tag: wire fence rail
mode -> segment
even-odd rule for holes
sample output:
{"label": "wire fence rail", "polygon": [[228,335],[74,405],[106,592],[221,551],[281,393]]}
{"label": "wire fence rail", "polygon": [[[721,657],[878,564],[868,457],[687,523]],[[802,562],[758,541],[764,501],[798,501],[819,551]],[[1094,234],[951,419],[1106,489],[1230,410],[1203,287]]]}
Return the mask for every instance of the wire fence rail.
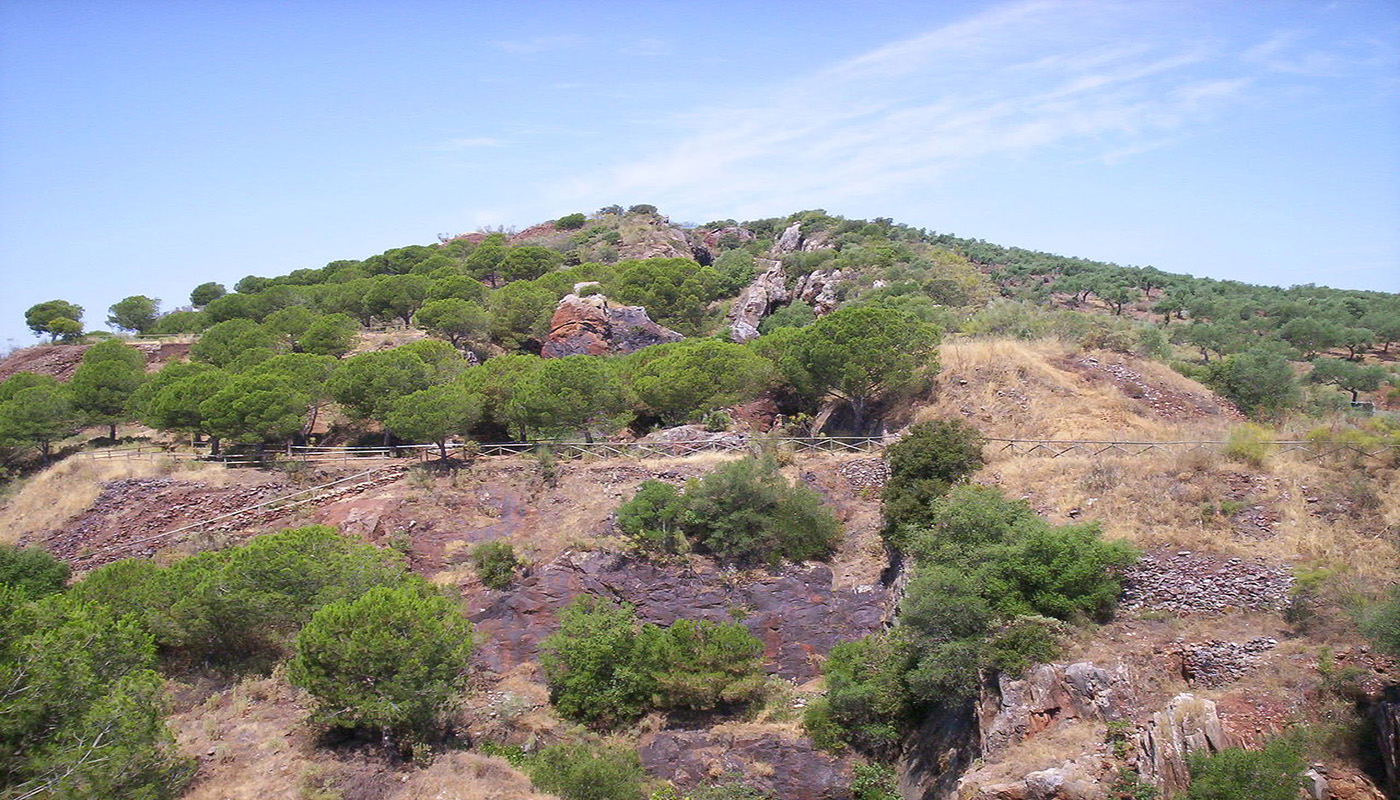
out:
{"label": "wire fence rail", "polygon": [[[794,452],[874,453],[893,440],[882,437],[755,437],[730,436],[691,440],[626,442],[550,440],[489,443],[449,443],[445,449],[448,460],[464,461],[479,457],[521,456],[546,452],[560,458],[673,458],[705,453],[745,453],[772,446],[791,448]],[[365,463],[375,461],[433,461],[443,456],[443,449],[435,445],[363,446],[295,446],[267,450],[261,453],[232,452],[216,456],[205,452],[150,446],[83,451],[80,457],[98,460],[117,459],[199,461],[214,462],[232,466],[250,466],[282,461],[313,463]],[[1057,458],[1068,456],[1151,456],[1200,451],[1221,452],[1227,441],[1162,441],[1019,439],[990,437],[985,439],[987,454]],[[1338,458],[1400,459],[1400,446],[1363,447],[1352,444],[1289,439],[1264,443],[1276,454],[1295,454],[1307,460]]]}

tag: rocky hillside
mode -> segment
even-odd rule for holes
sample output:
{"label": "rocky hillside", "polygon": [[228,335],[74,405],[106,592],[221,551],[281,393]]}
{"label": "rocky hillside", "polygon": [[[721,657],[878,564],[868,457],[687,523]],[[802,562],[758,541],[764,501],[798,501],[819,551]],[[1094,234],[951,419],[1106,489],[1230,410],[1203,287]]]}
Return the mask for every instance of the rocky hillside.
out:
{"label": "rocky hillside", "polygon": [[[1314,798],[1380,798],[1395,783],[1400,666],[1370,649],[1339,601],[1347,592],[1368,592],[1399,577],[1400,485],[1393,462],[1266,453],[1259,459],[1227,456],[1218,446],[1126,452],[1025,452],[991,440],[976,480],[1023,499],[1051,522],[1097,521],[1110,538],[1129,540],[1143,549],[1113,621],[1074,632],[1061,659],[985,683],[975,709],[926,718],[895,760],[903,798],[990,800],[1085,800],[1129,796],[1115,782],[1128,770],[1172,797],[1184,789],[1189,755],[1261,743],[1306,724],[1313,739],[1309,777]],[[784,454],[786,476],[816,490],[841,522],[844,535],[831,561],[738,570],[697,555],[655,561],[634,553],[616,527],[616,510],[647,479],[678,485],[736,456],[547,461],[486,457],[453,472],[405,471],[391,464],[293,507],[232,512],[364,470],[347,467],[307,474],[201,471],[134,462],[117,474],[97,462],[66,461],[60,478],[35,478],[0,508],[0,529],[21,543],[42,546],[83,569],[132,555],[162,561],[292,526],[319,522],[408,555],[412,569],[460,595],[481,641],[473,663],[473,688],[457,722],[468,740],[530,750],[575,734],[552,708],[539,661],[539,641],[558,627],[557,611],[585,592],[633,604],[643,620],[664,624],[680,617],[740,622],[761,641],[770,688],[764,703],[741,714],[653,714],[613,737],[637,751],[646,773],[683,791],[730,779],[786,800],[846,800],[861,756],[817,750],[800,725],[801,711],[824,691],[820,668],[833,646],[885,628],[897,612],[903,582],[880,537],[879,490],[888,471],[878,454]],[[994,439],[1108,439],[1159,442],[1220,441],[1242,418],[1209,390],[1154,362],[1119,352],[1083,350],[1059,344],[979,339],[945,343],[935,386],[893,414],[897,420],[962,417]],[[534,798],[529,781],[502,759],[475,752],[451,752],[420,768],[356,747],[326,750],[304,718],[304,697],[277,673],[226,686],[202,679],[172,683],[178,744],[200,764],[188,798],[253,798],[297,789],[305,796],[360,798]],[[529,565],[506,589],[487,588],[470,564],[471,547],[490,541],[510,541]],[[80,498],[60,509],[53,492]]]}

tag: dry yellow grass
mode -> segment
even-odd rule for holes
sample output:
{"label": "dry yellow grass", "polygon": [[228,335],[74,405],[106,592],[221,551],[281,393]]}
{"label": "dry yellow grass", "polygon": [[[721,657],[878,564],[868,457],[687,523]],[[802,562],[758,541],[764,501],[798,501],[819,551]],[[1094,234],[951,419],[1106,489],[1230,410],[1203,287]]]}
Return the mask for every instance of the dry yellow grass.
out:
{"label": "dry yellow grass", "polygon": [[198,481],[210,485],[229,485],[239,480],[237,475],[218,465],[168,461],[118,460],[94,460],[82,458],[69,458],[23,482],[0,508],[0,543],[13,544],[25,535],[59,528],[68,519],[90,507],[99,495],[104,482],[121,479],[165,476]]}
{"label": "dry yellow grass", "polygon": [[411,773],[400,789],[386,796],[387,800],[557,800],[556,796],[536,793],[528,778],[516,771],[502,759],[465,752],[458,752],[439,757],[427,768]]}
{"label": "dry yellow grass", "polygon": [[1192,420],[1171,420],[1154,413],[1148,404],[1117,387],[1103,373],[1088,377],[1072,366],[1082,358],[1095,357],[1103,364],[1120,364],[1140,375],[1146,384],[1166,392],[1201,398],[1209,405],[1215,402],[1208,390],[1161,364],[1116,353],[1081,353],[1058,341],[1029,342],[995,338],[959,338],[944,343],[940,351],[941,365],[933,400],[916,414],[916,420],[959,416],[972,422],[988,436],[1010,438],[1102,439],[1158,441],[1185,434],[1220,436],[1232,418],[1216,413]]}
{"label": "dry yellow grass", "polygon": [[[1172,456],[1105,457],[1017,457],[994,462],[977,479],[1000,486],[1009,496],[1026,498],[1036,509],[1058,523],[1075,519],[1100,521],[1108,537],[1126,539],[1146,548],[1184,548],[1244,557],[1261,557],[1349,571],[1361,576],[1382,579],[1400,574],[1400,559],[1387,532],[1400,522],[1400,494],[1393,469],[1349,474],[1329,466],[1282,456],[1271,457],[1261,469],[1232,462],[1217,454],[1199,452]],[[1220,504],[1231,499],[1250,507],[1261,506],[1277,518],[1274,535],[1263,538],[1236,536],[1232,519],[1219,513]],[[1352,514],[1326,514],[1322,512],[1327,498],[1348,499],[1353,492]],[[1247,487],[1239,499],[1232,497],[1232,484]]]}

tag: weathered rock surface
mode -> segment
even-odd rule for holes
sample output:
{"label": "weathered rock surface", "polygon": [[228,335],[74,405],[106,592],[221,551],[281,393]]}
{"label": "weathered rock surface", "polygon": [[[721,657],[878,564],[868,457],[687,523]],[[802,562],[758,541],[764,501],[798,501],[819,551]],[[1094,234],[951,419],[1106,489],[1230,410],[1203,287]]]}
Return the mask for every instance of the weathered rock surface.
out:
{"label": "weathered rock surface", "polygon": [[833,756],[816,749],[807,737],[796,737],[775,731],[666,730],[644,737],[639,746],[639,753],[644,769],[653,776],[671,781],[684,792],[713,781],[736,780],[776,798],[787,800],[846,800],[851,797],[849,789],[853,764],[849,758]]}
{"label": "weathered rock surface", "polygon": [[1276,610],[1285,607],[1294,580],[1290,571],[1282,565],[1179,551],[1147,554],[1125,574],[1123,607],[1129,609],[1154,609],[1184,614],[1217,613],[1233,610]]}
{"label": "weathered rock surface", "polygon": [[1173,698],[1164,710],[1156,713],[1138,736],[1138,769],[1143,776],[1160,787],[1168,798],[1184,790],[1190,782],[1186,758],[1193,753],[1214,753],[1233,745],[1222,725],[1214,701],[1184,693]]}
{"label": "weathered rock surface", "polygon": [[672,455],[687,455],[694,452],[709,451],[721,447],[741,450],[747,447],[751,438],[748,434],[730,431],[708,431],[701,425],[683,425],[654,432],[639,440],[666,446],[663,450]]}
{"label": "weathered rock surface", "polygon": [[890,468],[888,462],[882,458],[871,458],[854,460],[843,463],[836,470],[848,483],[852,488],[863,491],[877,491],[883,488],[890,476]]}
{"label": "weathered rock surface", "polygon": [[862,637],[879,629],[890,601],[889,592],[881,586],[866,586],[851,590],[833,588],[833,574],[828,566],[816,564],[789,565],[769,571],[742,572],[723,570],[708,560],[696,559],[684,565],[656,564],[606,552],[570,554],[536,569],[509,592],[492,594],[489,604],[471,617],[486,641],[477,651],[480,664],[496,674],[538,657],[538,643],[557,628],[557,611],[579,594],[593,594],[633,604],[642,620],[666,625],[681,617],[725,622],[738,617],[765,646],[765,659],[770,671],[782,677],[804,681],[819,675],[818,663],[835,644]]}
{"label": "weathered rock surface", "polygon": [[741,342],[751,340],[759,335],[758,324],[778,306],[790,300],[791,295],[786,286],[786,276],[781,261],[758,259],[758,265],[762,270],[751,284],[736,297],[728,317],[733,341]]}
{"label": "weathered rock surface", "polygon": [[1400,795],[1400,686],[1393,685],[1387,688],[1383,697],[1373,704],[1372,714],[1376,729],[1376,743],[1382,758],[1387,778],[1388,788],[1393,794]]}
{"label": "weathered rock surface", "polygon": [[835,311],[838,305],[837,289],[846,279],[842,270],[819,270],[808,274],[799,281],[794,291],[794,297],[812,306],[816,317],[820,317]]}
{"label": "weathered rock surface", "polygon": [[634,352],[650,345],[679,341],[684,338],[682,334],[664,327],[651,320],[643,307],[614,305],[603,295],[580,296],[570,293],[561,300],[551,320],[550,331],[541,351],[543,357],[560,357],[583,354],[588,355],[623,354]]}
{"label": "weathered rock surface", "polygon": [[778,256],[799,251],[802,245],[801,222],[793,222],[779,236],[770,250],[773,255]]}
{"label": "weathered rock surface", "polygon": [[1028,773],[1021,780],[978,787],[958,795],[969,800],[1105,800],[1108,796],[1101,779],[1107,768],[1102,758],[1095,756],[1087,756],[1064,762],[1061,766]]}
{"label": "weathered rock surface", "polygon": [[1118,721],[1126,718],[1132,694],[1130,681],[1122,667],[1112,672],[1089,662],[1070,664],[1046,664],[1035,667],[1021,679],[1000,678],[998,695],[984,698],[979,710],[983,756],[994,759],[1010,745],[1032,736],[1054,725],[1071,720]]}
{"label": "weathered rock surface", "polygon": [[961,778],[979,756],[979,735],[977,715],[971,704],[965,707],[929,716],[908,739],[897,764],[899,794],[906,800],[942,800],[953,796]]}
{"label": "weathered rock surface", "polygon": [[[0,360],[0,381],[22,371],[52,376],[61,381],[69,380],[82,362],[83,356],[91,345],[81,344],[51,344],[19,349]],[[189,343],[173,343],[141,342],[128,345],[142,353],[146,360],[146,371],[154,372],[166,363],[181,360],[187,356],[191,346]]]}
{"label": "weathered rock surface", "polygon": [[1320,765],[1315,765],[1304,773],[1306,791],[1311,800],[1386,800],[1387,795],[1366,776],[1350,770],[1343,770]]}
{"label": "weathered rock surface", "polygon": [[1258,637],[1244,643],[1215,640],[1192,643],[1180,643],[1176,649],[1181,659],[1183,677],[1194,686],[1205,687],[1216,687],[1239,680],[1247,672],[1262,661],[1263,654],[1276,647],[1279,642],[1271,637]]}

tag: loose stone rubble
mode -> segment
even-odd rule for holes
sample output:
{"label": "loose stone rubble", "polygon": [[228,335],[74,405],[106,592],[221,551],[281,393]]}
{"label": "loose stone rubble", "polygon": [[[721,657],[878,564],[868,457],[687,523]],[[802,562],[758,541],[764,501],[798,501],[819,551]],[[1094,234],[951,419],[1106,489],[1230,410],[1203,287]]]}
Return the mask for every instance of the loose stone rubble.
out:
{"label": "loose stone rubble", "polygon": [[1174,553],[1162,552],[1148,554],[1125,573],[1123,608],[1130,610],[1151,609],[1186,614],[1220,613],[1232,610],[1279,610],[1287,604],[1294,579],[1289,570],[1282,565],[1195,553],[1183,550]]}

